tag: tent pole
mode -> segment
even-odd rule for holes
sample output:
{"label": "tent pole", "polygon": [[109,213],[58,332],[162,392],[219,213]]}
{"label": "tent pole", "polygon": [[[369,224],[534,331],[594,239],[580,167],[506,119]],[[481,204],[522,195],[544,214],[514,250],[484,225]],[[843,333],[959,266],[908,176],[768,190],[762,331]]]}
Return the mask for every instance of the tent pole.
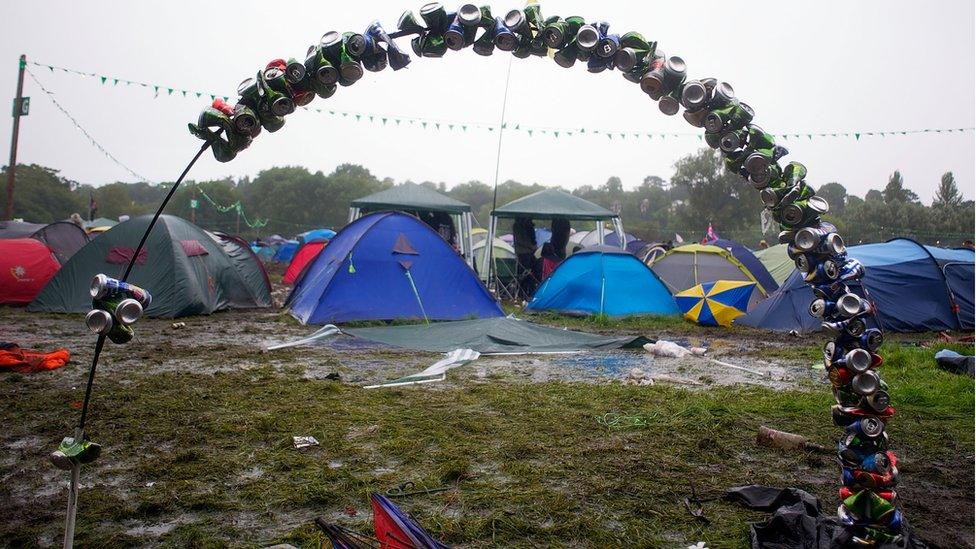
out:
{"label": "tent pole", "polygon": [[599,245],[603,245],[605,237],[605,229],[603,220],[602,219],[597,222],[598,241]]}
{"label": "tent pole", "polygon": [[625,235],[622,224],[622,220],[617,216],[613,221],[615,232],[617,234],[620,247],[622,250],[626,250],[626,242]]}
{"label": "tent pole", "polygon": [[472,213],[467,211],[464,215],[464,219],[466,230],[466,243],[468,251],[469,263],[474,271],[476,260],[474,255],[472,230],[473,232]]}
{"label": "tent pole", "polygon": [[489,226],[488,233],[486,237],[486,243],[484,255],[485,260],[483,264],[487,272],[485,274],[487,285],[490,287],[494,282],[493,277],[494,273],[492,257],[493,242],[496,228],[497,219],[492,215],[489,220]]}

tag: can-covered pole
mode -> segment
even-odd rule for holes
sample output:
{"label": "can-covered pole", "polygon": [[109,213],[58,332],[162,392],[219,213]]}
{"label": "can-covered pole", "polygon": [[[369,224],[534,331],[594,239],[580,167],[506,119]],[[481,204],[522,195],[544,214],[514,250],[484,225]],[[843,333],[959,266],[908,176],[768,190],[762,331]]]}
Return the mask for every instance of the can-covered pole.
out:
{"label": "can-covered pole", "polygon": [[13,110],[12,114],[14,118],[12,132],[10,157],[7,173],[6,204],[5,217],[7,220],[13,219],[13,206],[17,152],[20,120],[22,113],[23,89],[24,75],[26,64],[26,55],[22,54],[19,59],[18,79],[16,97],[13,106]]}

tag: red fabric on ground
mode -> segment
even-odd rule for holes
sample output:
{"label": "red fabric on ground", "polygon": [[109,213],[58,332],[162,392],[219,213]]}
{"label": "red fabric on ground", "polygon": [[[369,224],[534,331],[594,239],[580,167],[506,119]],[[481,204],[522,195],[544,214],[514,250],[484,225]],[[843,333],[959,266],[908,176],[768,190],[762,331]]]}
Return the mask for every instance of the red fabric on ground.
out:
{"label": "red fabric on ground", "polygon": [[0,370],[4,370],[22,373],[29,373],[52,370],[62,367],[70,360],[70,354],[68,350],[61,348],[49,353],[26,349],[25,350],[15,345],[0,349]]}

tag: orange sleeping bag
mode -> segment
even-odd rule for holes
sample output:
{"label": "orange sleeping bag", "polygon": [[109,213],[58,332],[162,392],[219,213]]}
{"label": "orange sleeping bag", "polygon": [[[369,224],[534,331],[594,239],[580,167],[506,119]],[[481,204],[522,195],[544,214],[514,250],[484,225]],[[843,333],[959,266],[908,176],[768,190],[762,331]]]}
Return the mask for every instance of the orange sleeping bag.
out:
{"label": "orange sleeping bag", "polygon": [[70,354],[68,350],[61,348],[49,353],[45,353],[28,349],[23,349],[15,344],[0,343],[0,370],[4,370],[22,373],[30,373],[57,369],[65,365],[70,359]]}

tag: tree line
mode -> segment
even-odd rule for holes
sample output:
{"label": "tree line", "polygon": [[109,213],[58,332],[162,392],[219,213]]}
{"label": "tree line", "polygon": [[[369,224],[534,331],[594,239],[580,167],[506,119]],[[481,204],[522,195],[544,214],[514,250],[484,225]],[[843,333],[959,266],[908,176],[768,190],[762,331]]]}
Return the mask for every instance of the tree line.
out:
{"label": "tree line", "polygon": [[[292,166],[267,168],[253,178],[188,181],[178,190],[166,212],[193,220],[204,229],[237,232],[250,239],[275,233],[290,236],[317,227],[339,228],[346,223],[350,201],[395,185],[391,178],[379,179],[360,165],[342,164],[329,174]],[[572,193],[620,213],[626,230],[649,242],[666,242],[680,236],[687,241],[700,240],[710,223],[720,235],[754,247],[763,239],[775,244],[777,228],[762,233],[758,194],[749,182],[725,170],[720,154],[709,148],[679,159],[670,181],[650,174],[637,188],[626,190],[617,176],[610,176],[603,185],[578,187]],[[885,185],[860,196],[849,194],[841,183],[832,182],[821,185],[817,192],[831,204],[827,219],[836,224],[849,243],[882,241],[897,237],[910,237],[924,243],[954,247],[974,238],[974,201],[964,200],[951,172],[943,174],[933,203],[924,205],[896,170]],[[18,165],[14,217],[34,222],[51,222],[78,213],[87,219],[90,199],[97,204],[97,216],[116,219],[121,215],[138,215],[153,212],[172,184],[112,183],[95,187],[79,184],[60,175],[57,169],[36,165]],[[471,206],[477,223],[486,228],[493,197],[493,186],[474,180],[448,187],[446,183],[420,182]],[[511,180],[498,184],[498,206],[547,187],[537,183],[528,184]],[[259,228],[248,227],[249,222],[267,223]],[[240,202],[243,216],[230,206]],[[199,205],[191,210],[191,201]]]}

